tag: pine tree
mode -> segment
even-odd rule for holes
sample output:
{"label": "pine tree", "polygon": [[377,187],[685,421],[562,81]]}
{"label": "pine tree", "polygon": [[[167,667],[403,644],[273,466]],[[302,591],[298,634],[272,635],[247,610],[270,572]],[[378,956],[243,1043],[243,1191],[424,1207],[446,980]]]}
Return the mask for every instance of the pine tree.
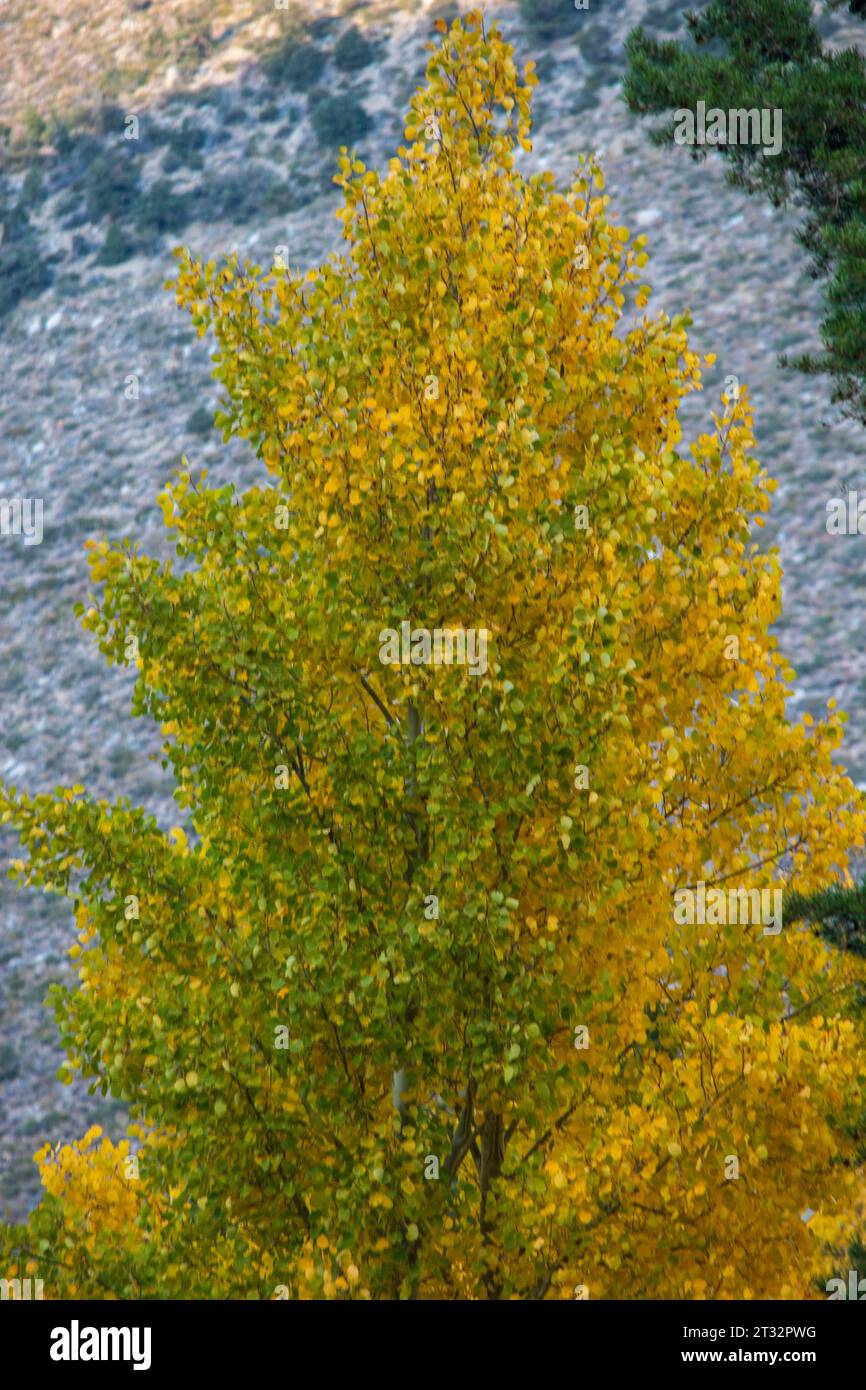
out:
{"label": "pine tree", "polygon": [[[693,157],[703,160],[711,148],[726,160],[728,180],[735,186],[767,196],[775,208],[791,204],[803,208],[806,217],[796,236],[810,256],[813,276],[826,281],[827,310],[820,330],[824,350],[781,362],[808,373],[827,373],[833,378],[832,399],[847,414],[866,424],[866,175],[862,156],[866,145],[866,69],[863,52],[855,48],[837,52],[823,49],[809,0],[716,0],[687,18],[690,43],[656,40],[639,27],[629,36],[626,49],[629,64],[623,88],[630,110],[639,115],[694,108],[703,100],[707,109],[780,110],[782,114],[781,150],[767,155],[758,143],[692,145]],[[676,122],[672,119],[649,136],[655,144],[674,143]],[[850,11],[859,17],[866,13],[862,0],[851,0]]]}

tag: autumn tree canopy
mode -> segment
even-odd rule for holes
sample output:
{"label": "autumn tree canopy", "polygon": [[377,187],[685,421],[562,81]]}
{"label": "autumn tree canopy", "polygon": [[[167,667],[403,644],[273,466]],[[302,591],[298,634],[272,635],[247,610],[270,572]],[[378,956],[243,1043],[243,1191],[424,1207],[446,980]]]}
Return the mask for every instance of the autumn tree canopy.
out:
{"label": "autumn tree canopy", "polygon": [[790,724],[784,711],[793,675],[767,631],[780,610],[780,565],[755,541],[774,486],[754,457],[748,396],[707,411],[707,433],[683,447],[677,405],[702,379],[682,320],[647,316],[643,242],[610,220],[601,169],[585,160],[563,191],[549,174],[524,174],[534,74],[476,14],[445,31],[409,112],[404,145],[382,175],[344,153],[339,167],[346,252],[301,278],[282,268],[180,260],[177,300],[216,341],[225,434],[247,438],[263,468],[244,490],[194,483],[186,468],[160,499],[179,560],[165,565],[127,545],[93,544],[89,564],[99,596],[83,618],[109,660],[138,666],[135,709],[160,722],[185,826],[167,832],[131,804],[94,802],[81,787],[33,797],[7,787],[1,814],[21,829],[20,879],[70,896],[76,909],[79,987],[56,994],[69,1068],[130,1103],[141,1142],[136,1155],[91,1133],[77,1146],[39,1152],[47,1195],[26,1228],[5,1232],[6,1264],[47,1259],[46,1295],[91,1297],[656,1298],[804,1296],[857,1228],[864,1045],[857,1005],[864,964],[791,922],[680,919],[676,894],[819,888],[845,872],[847,848],[864,842],[864,814],[852,782],[832,763],[844,716]]}

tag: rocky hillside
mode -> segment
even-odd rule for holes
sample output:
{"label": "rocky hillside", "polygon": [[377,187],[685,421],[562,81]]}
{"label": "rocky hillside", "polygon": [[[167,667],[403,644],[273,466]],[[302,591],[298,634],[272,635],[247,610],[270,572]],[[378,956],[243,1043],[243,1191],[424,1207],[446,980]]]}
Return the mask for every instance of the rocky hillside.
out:
{"label": "rocky hillside", "polygon": [[[381,164],[399,143],[406,100],[421,78],[434,22],[470,5],[317,2],[285,8],[262,0],[49,0],[41,6],[9,0],[0,9],[0,361],[1,497],[43,498],[45,531],[40,546],[11,535],[0,538],[1,776],[33,791],[79,782],[99,796],[128,795],[170,825],[176,819],[154,729],[128,718],[129,676],[103,667],[71,613],[88,590],[83,544],[89,536],[135,536],[146,551],[165,550],[157,494],[182,455],[221,478],[252,481],[258,464],[240,446],[225,447],[211,426],[216,396],[209,374],[209,350],[163,288],[179,241],[208,256],[234,248],[264,264],[284,245],[293,265],[311,265],[339,243],[332,175],[336,145],[353,144],[368,162]],[[569,175],[581,150],[601,152],[614,215],[649,236],[651,308],[693,312],[693,343],[718,359],[684,417],[687,432],[707,417],[731,372],[747,384],[757,408],[758,453],[780,482],[767,539],[782,548],[785,613],[778,636],[799,675],[795,710],[819,713],[833,696],[852,716],[845,762],[866,785],[866,657],[866,547],[859,538],[827,536],[824,505],[848,483],[865,493],[862,431],[831,418],[827,384],[780,370],[776,356],[815,348],[822,299],[792,235],[797,222],[727,186],[719,163],[694,164],[685,151],[656,150],[624,107],[619,90],[625,34],[637,22],[668,36],[681,32],[681,5],[667,0],[592,0],[584,13],[565,0],[553,32],[527,31],[515,4],[493,2],[485,6],[541,77],[531,166]],[[54,1079],[61,1055],[52,1016],[41,1006],[49,982],[70,978],[65,954],[73,933],[65,905],[17,891],[3,880],[0,884],[0,1208],[20,1216],[38,1196],[31,1153],[44,1138],[71,1140],[97,1121],[117,1138],[125,1118],[111,1101]],[[824,34],[842,47],[863,38],[864,28],[839,15],[822,21]],[[18,848],[6,834],[0,841],[4,860]]]}

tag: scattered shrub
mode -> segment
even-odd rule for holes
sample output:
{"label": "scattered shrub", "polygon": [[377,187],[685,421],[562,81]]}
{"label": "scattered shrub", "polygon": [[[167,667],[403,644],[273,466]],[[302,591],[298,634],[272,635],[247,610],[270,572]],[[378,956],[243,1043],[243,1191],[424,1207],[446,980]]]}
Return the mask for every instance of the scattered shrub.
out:
{"label": "scattered shrub", "polygon": [[103,102],[94,113],[93,125],[100,134],[122,138],[125,128],[125,119],[128,113],[115,103],[109,102]]}
{"label": "scattered shrub", "polygon": [[199,32],[186,36],[181,43],[178,52],[178,62],[183,67],[194,70],[200,66],[212,51],[216,43],[215,39],[208,32]]}
{"label": "scattered shrub", "polygon": [[17,1055],[13,1047],[6,1043],[0,1043],[0,1081],[12,1080],[19,1074],[19,1064]]}
{"label": "scattered shrub", "polygon": [[243,107],[239,105],[228,105],[224,110],[222,117],[223,125],[230,125],[244,124],[247,119],[247,114]]}
{"label": "scattered shrub", "polygon": [[113,222],[109,228],[102,247],[97,258],[98,265],[111,266],[119,264],[126,260],[135,253],[136,247],[134,241],[127,231],[118,224]]}
{"label": "scattered shrub", "polygon": [[357,72],[369,65],[374,56],[374,47],[356,26],[352,25],[342,34],[335,47],[333,57],[336,66],[345,72]]}
{"label": "scattered shrub", "polygon": [[0,224],[3,228],[3,240],[0,244],[15,242],[23,242],[29,239],[34,235],[25,206],[20,200],[17,204],[0,202]]}
{"label": "scattered shrub", "polygon": [[186,164],[192,167],[201,167],[202,163],[200,153],[206,141],[206,133],[203,127],[187,117],[179,127],[169,128],[166,133],[166,142],[177,164]]}
{"label": "scattered shrub", "polygon": [[67,298],[75,296],[80,293],[83,284],[82,277],[73,271],[59,275],[52,285],[52,293],[54,297]]}
{"label": "scattered shrub", "polygon": [[268,207],[268,201],[277,185],[276,176],[265,166],[253,163],[246,166],[242,171],[229,173],[216,177],[197,191],[195,196],[198,216],[209,220],[228,219],[239,222],[247,221],[257,216]]}
{"label": "scattered shrub", "polygon": [[309,204],[315,194],[315,188],[311,186],[312,182],[309,175],[292,171],[288,180],[276,184],[266,193],[262,204],[263,210],[270,214],[278,215],[297,211]]}
{"label": "scattered shrub", "polygon": [[337,94],[316,102],[312,107],[310,117],[317,140],[321,146],[331,148],[343,145],[351,146],[366,135],[371,127],[370,119],[361,103],[348,94]]}
{"label": "scattered shrub", "polygon": [[529,34],[535,39],[544,42],[551,42],[573,32],[575,28],[574,21],[576,13],[572,5],[562,0],[518,0],[520,13]]}
{"label": "scattered shrub", "polygon": [[33,165],[28,169],[23,181],[21,192],[21,203],[27,207],[34,207],[42,201],[44,190],[42,171],[38,165]]}
{"label": "scattered shrub", "polygon": [[140,122],[140,143],[148,151],[166,145],[169,141],[174,128],[171,124],[159,122],[153,117],[149,115]]}
{"label": "scattered shrub", "polygon": [[133,213],[134,219],[143,230],[161,233],[180,230],[190,218],[189,200],[174,190],[168,179],[157,179],[148,187],[142,190],[135,202]]}
{"label": "scattered shrub", "polygon": [[202,405],[198,405],[187,418],[185,429],[190,433],[198,435],[204,435],[210,432],[213,427],[213,411]]}
{"label": "scattered shrub", "polygon": [[37,238],[21,206],[10,209],[0,209],[0,221],[4,229],[4,236],[0,246],[0,320],[12,311],[22,299],[34,297],[43,291],[51,281],[49,266],[40,249]]}
{"label": "scattered shrub", "polygon": [[326,58],[324,50],[309,41],[300,41],[293,35],[289,35],[278,50],[268,58],[264,64],[265,72],[272,82],[283,82],[298,90],[305,91],[315,84],[324,69]]}
{"label": "scattered shrub", "polygon": [[48,131],[47,121],[32,107],[27,110],[24,119],[24,126],[26,143],[31,147],[38,148],[45,141]]}
{"label": "scattered shrub", "polygon": [[70,135],[72,142],[72,153],[76,168],[79,172],[86,171],[87,167],[104,153],[103,143],[95,136],[88,132],[76,137]]}
{"label": "scattered shrub", "polygon": [[128,216],[139,192],[139,174],[130,157],[122,146],[103,152],[88,166],[84,176],[84,193],[88,216],[91,221],[99,221],[108,216],[116,218]]}
{"label": "scattered shrub", "polygon": [[181,155],[175,149],[169,148],[162,161],[162,169],[165,174],[172,174],[184,167],[197,170],[204,169],[204,157],[198,152],[191,152],[186,155]]}
{"label": "scattered shrub", "polygon": [[57,155],[62,158],[66,158],[72,151],[75,143],[74,137],[67,124],[62,119],[54,118],[49,127],[48,140]]}
{"label": "scattered shrub", "polygon": [[325,15],[321,15],[310,19],[306,27],[309,34],[315,40],[327,42],[328,38],[338,21],[333,16]]}
{"label": "scattered shrub", "polygon": [[34,234],[20,240],[3,240],[0,244],[0,318],[6,317],[22,299],[33,299],[51,284],[50,270],[39,249],[39,243]]}

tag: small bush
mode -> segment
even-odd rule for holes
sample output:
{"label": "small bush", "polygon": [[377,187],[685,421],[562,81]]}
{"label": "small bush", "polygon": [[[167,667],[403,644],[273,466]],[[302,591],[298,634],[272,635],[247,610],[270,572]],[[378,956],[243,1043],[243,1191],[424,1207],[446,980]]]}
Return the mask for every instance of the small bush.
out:
{"label": "small bush", "polygon": [[135,203],[132,214],[139,227],[146,231],[161,233],[180,230],[190,218],[190,208],[188,199],[174,190],[168,179],[158,179],[140,193]]}
{"label": "small bush", "polygon": [[332,31],[339,21],[331,15],[323,15],[310,19],[306,27],[309,34],[313,39],[326,42]]}
{"label": "small bush", "polygon": [[125,118],[128,113],[115,103],[111,102],[104,102],[95,111],[93,117],[93,124],[96,130],[102,135],[122,138],[125,128]]}
{"label": "small bush", "polygon": [[90,220],[96,222],[108,216],[115,218],[128,216],[139,192],[139,176],[130,156],[121,146],[110,151],[103,151],[90,165],[84,176],[84,191],[87,210]]}
{"label": "small bush", "polygon": [[195,408],[187,419],[185,428],[190,434],[203,435],[209,433],[213,427],[213,412],[205,406],[200,405]]}
{"label": "small bush", "polygon": [[191,152],[185,155],[181,155],[176,150],[169,148],[163,158],[162,165],[163,174],[172,174],[185,167],[196,170],[202,170],[204,166],[203,156],[197,152]]}
{"label": "small bush", "polygon": [[35,207],[41,202],[44,194],[43,175],[37,164],[29,168],[23,181],[21,192],[21,203],[27,207]]}
{"label": "small bush", "polygon": [[215,46],[216,42],[208,32],[199,32],[185,36],[180,45],[178,53],[178,61],[181,66],[188,69],[194,70],[200,66],[212,51]]}
{"label": "small bush", "polygon": [[23,242],[33,236],[33,230],[25,207],[21,201],[16,204],[0,204],[0,223],[5,231],[3,239],[5,243],[16,241]]}
{"label": "small bush", "polygon": [[103,143],[91,133],[87,132],[75,137],[70,132],[72,161],[79,173],[84,171],[97,159],[104,153]]}
{"label": "small bush", "polygon": [[[206,133],[203,127],[194,122],[190,118],[186,118],[179,127],[169,128],[166,134],[166,141],[170,150],[180,163],[192,164],[197,160],[206,140]],[[195,167],[200,167],[200,160]]]}
{"label": "small bush", "polygon": [[221,219],[244,222],[259,216],[263,209],[267,209],[277,183],[276,177],[267,166],[251,163],[241,171],[228,173],[217,177],[196,191],[196,205],[199,216],[208,220]]}
{"label": "small bush", "polygon": [[551,42],[575,32],[575,20],[576,12],[569,0],[518,0],[520,13],[528,32],[534,39],[544,42]]}
{"label": "small bush", "polygon": [[151,116],[140,119],[139,136],[138,140],[134,142],[135,150],[143,155],[152,154],[169,143],[173,130],[170,125],[159,122]]}
{"label": "small bush", "polygon": [[24,124],[26,143],[33,148],[39,148],[45,140],[48,132],[48,126],[46,120],[32,107],[25,112]]}
{"label": "small bush", "polygon": [[41,253],[37,238],[21,205],[13,208],[0,208],[0,222],[4,229],[4,236],[0,246],[0,319],[11,312],[22,299],[34,297],[43,291],[52,282],[48,263]]}
{"label": "small bush", "polygon": [[371,127],[371,121],[364,108],[354,97],[343,94],[326,97],[313,105],[309,115],[319,144],[324,147],[333,148],[344,144],[350,147],[367,134]]}
{"label": "small bush", "polygon": [[11,1042],[0,1042],[0,1081],[12,1081],[18,1074],[18,1055]]}
{"label": "small bush", "polygon": [[3,1042],[0,1046],[0,1081],[11,1080],[18,1076],[19,1070],[19,1063],[14,1048],[9,1044]]}
{"label": "small bush", "polygon": [[119,264],[126,260],[135,253],[136,247],[134,241],[127,231],[116,223],[112,223],[109,229],[102,247],[97,258],[98,265],[111,266]]}
{"label": "small bush", "polygon": [[58,157],[65,158],[71,153],[75,143],[74,137],[67,124],[62,119],[54,118],[49,127],[48,134],[48,140]]}
{"label": "small bush", "polygon": [[279,215],[295,212],[309,204],[315,195],[316,190],[311,185],[311,178],[305,173],[291,171],[288,180],[276,184],[268,191],[263,200],[262,208],[265,213]]}
{"label": "small bush", "polygon": [[272,82],[284,83],[298,90],[305,91],[315,84],[324,69],[326,58],[325,52],[316,45],[308,41],[299,42],[295,36],[290,34],[278,50],[267,59],[264,66],[266,74]]}
{"label": "small bush", "polygon": [[240,124],[244,124],[247,119],[247,114],[241,105],[228,105],[225,109],[222,116],[223,124],[228,126]]}
{"label": "small bush", "polygon": [[336,66],[345,72],[357,72],[368,66],[373,59],[375,51],[373,46],[357,27],[352,25],[342,34],[335,47],[333,57]]}

